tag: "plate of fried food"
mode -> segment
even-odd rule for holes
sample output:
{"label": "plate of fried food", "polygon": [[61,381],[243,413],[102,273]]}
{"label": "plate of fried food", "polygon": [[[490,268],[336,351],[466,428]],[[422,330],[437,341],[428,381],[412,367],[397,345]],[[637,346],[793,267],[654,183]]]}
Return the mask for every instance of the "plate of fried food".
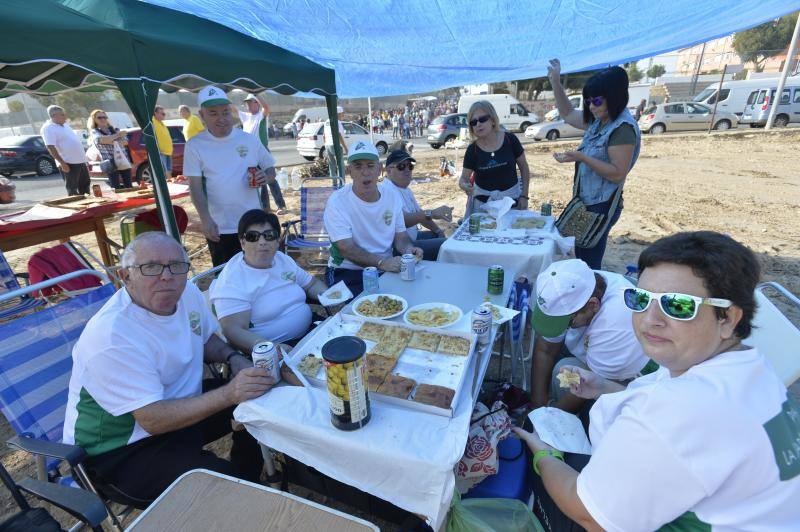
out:
{"label": "plate of fried food", "polygon": [[404,314],[404,321],[409,324],[423,327],[436,328],[445,328],[459,321],[463,314],[460,308],[454,305],[446,303],[424,303],[411,308]]}
{"label": "plate of fried food", "polygon": [[353,303],[353,309],[354,313],[362,317],[368,318],[389,319],[400,315],[408,309],[408,304],[406,300],[399,296],[391,294],[372,294],[361,297]]}

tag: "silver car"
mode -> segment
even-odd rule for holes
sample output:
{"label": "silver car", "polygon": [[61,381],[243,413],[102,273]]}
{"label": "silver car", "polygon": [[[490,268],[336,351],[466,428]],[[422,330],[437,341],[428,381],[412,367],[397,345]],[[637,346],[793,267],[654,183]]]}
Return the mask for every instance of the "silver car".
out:
{"label": "silver car", "polygon": [[530,138],[536,141],[540,141],[544,139],[551,140],[556,140],[560,138],[577,137],[583,137],[584,130],[576,128],[565,122],[564,120],[558,118],[552,121],[548,121],[530,126],[525,130],[525,137]]}
{"label": "silver car", "polygon": [[[671,103],[660,104],[649,108],[644,111],[638,122],[641,132],[659,134],[668,131],[708,130],[711,122],[713,109],[708,106],[694,102],[669,102]],[[717,110],[714,120],[713,130],[725,130],[738,126],[738,117],[734,114]]]}

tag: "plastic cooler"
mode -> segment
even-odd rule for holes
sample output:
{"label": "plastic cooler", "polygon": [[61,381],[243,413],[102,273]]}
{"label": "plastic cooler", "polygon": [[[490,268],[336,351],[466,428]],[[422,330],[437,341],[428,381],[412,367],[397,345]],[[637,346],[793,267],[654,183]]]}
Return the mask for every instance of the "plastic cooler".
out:
{"label": "plastic cooler", "polygon": [[511,436],[499,442],[498,447],[499,461],[497,474],[489,476],[466,493],[462,498],[497,498],[518,499],[527,505],[532,489],[530,475],[532,471],[529,452],[523,442],[515,437]]}

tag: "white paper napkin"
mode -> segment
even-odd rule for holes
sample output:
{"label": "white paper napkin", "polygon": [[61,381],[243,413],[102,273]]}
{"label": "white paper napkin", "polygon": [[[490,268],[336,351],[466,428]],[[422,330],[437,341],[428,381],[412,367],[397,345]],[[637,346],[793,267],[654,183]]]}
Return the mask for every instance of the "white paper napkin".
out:
{"label": "white paper napkin", "polygon": [[563,452],[591,455],[591,445],[579,418],[575,415],[556,408],[546,407],[541,407],[530,412],[528,416],[542,441]]}
{"label": "white paper napkin", "polygon": [[[345,284],[344,281],[340,281],[318,296],[320,303],[325,306],[331,306],[343,303],[353,297],[352,293]],[[332,298],[328,295],[338,291],[340,292],[340,298]]]}

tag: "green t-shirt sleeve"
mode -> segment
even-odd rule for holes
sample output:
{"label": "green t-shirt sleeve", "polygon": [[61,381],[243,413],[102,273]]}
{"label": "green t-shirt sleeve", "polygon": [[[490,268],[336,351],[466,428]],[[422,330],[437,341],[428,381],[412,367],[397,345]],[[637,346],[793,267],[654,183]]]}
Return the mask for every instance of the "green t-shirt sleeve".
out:
{"label": "green t-shirt sleeve", "polygon": [[627,123],[623,123],[612,132],[609,138],[608,146],[627,145],[636,145],[636,134],[633,128],[633,126]]}

